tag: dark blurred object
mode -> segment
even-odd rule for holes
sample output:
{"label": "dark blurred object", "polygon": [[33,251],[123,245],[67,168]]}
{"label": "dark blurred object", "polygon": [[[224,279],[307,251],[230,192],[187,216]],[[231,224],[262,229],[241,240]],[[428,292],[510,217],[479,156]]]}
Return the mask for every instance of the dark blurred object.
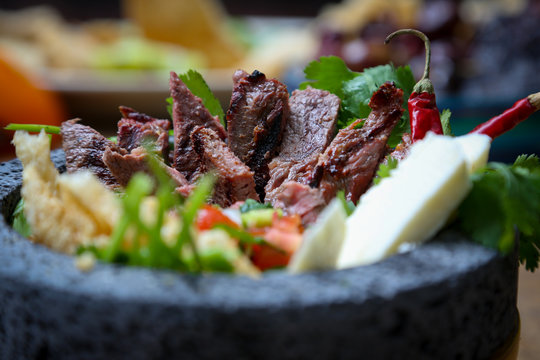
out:
{"label": "dark blurred object", "polygon": [[56,9],[61,13],[63,17],[71,21],[84,20],[88,20],[98,18],[121,18],[121,8],[119,0],[79,0],[75,1],[67,0],[51,0],[47,1],[29,0],[2,0],[0,3],[0,9],[7,10],[15,10],[35,6],[48,5]]}
{"label": "dark blurred object", "polygon": [[[342,57],[350,68],[356,71],[390,61],[397,65],[410,64],[415,74],[419,77],[423,71],[424,57],[424,48],[421,42],[413,37],[402,37],[386,46],[382,44],[388,34],[400,28],[413,27],[425,33],[432,41],[432,79],[439,92],[449,92],[458,90],[460,82],[458,71],[469,50],[474,31],[471,25],[462,20],[460,13],[461,0],[452,1],[446,0],[417,1],[411,0],[403,2],[389,0],[375,1],[368,0],[362,1],[349,0],[342,3],[340,10],[330,9],[328,17],[323,12],[320,29],[321,44],[318,55],[336,55]],[[351,13],[356,13],[357,25],[351,25]],[[344,18],[345,26],[339,22],[340,18]],[[404,9],[396,9],[399,4]]]}
{"label": "dark blurred object", "polygon": [[[66,0],[51,0],[47,1],[31,0],[2,0],[0,3],[0,9],[20,9],[31,6],[44,5],[49,5],[59,10],[64,17],[71,21],[82,20],[87,20],[95,18],[117,18],[121,17],[121,0],[80,0],[76,1]],[[297,0],[293,1],[283,0],[276,0],[269,2],[259,2],[248,0],[220,0],[229,14],[233,15],[264,16],[294,16],[307,17],[316,16],[324,5],[331,3],[338,3],[340,0]]]}
{"label": "dark blurred object", "polygon": [[294,16],[307,17],[316,16],[324,5],[331,3],[339,3],[341,0],[296,0],[292,1],[286,0],[260,1],[244,0],[221,0],[224,6],[230,14],[235,15],[262,16]]}
{"label": "dark blurred object", "polygon": [[472,54],[472,67],[470,76],[467,80],[462,91],[465,95],[498,98],[512,97],[540,91],[540,78],[537,73],[540,68],[540,2],[531,2],[527,8],[520,14],[509,17],[497,17],[479,30],[475,40],[476,45]]}

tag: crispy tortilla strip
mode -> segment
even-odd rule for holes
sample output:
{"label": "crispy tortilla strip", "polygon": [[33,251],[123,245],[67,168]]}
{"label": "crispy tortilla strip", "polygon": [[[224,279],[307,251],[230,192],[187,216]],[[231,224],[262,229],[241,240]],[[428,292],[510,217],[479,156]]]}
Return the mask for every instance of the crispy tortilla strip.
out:
{"label": "crispy tortilla strip", "polygon": [[16,147],[17,156],[23,164],[23,184],[21,193],[25,203],[25,214],[33,232],[33,240],[48,246],[55,250],[68,253],[74,253],[80,245],[92,243],[99,247],[107,242],[120,213],[120,205],[115,195],[101,184],[91,173],[82,171],[77,173],[59,175],[50,159],[49,139],[43,131],[37,137],[21,131],[16,131],[13,142]]}

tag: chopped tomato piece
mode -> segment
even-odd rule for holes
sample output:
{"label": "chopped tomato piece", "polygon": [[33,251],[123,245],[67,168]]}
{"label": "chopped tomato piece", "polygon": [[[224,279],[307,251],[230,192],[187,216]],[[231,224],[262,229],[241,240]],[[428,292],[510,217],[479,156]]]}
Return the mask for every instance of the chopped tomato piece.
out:
{"label": "chopped tomato piece", "polygon": [[262,236],[269,245],[254,245],[252,248],[252,254],[251,259],[255,266],[262,270],[286,266],[292,255],[298,248],[302,241],[302,228],[300,219],[298,215],[290,216],[279,216],[276,212],[272,222],[272,226],[264,228],[264,233],[259,229],[254,229],[258,236]]}
{"label": "chopped tomato piece", "polygon": [[196,226],[199,231],[203,231],[212,229],[215,225],[220,224],[224,224],[230,226],[234,228],[238,228],[238,224],[237,224],[227,216],[218,208],[214,206],[209,205],[205,205],[198,211],[196,223]]}

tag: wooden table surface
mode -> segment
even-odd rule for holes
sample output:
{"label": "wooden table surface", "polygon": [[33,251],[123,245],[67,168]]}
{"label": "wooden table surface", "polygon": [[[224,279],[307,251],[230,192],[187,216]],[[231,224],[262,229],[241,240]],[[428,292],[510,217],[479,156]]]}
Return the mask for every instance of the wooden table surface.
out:
{"label": "wooden table surface", "polygon": [[521,267],[519,278],[518,303],[518,308],[520,312],[521,322],[521,336],[518,360],[536,360],[540,359],[540,269],[533,273],[527,271]]}

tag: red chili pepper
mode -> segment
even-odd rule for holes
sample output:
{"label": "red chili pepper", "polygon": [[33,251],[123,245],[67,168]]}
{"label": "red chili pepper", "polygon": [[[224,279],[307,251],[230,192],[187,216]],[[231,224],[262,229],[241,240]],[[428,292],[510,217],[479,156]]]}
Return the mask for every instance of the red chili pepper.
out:
{"label": "red chili pepper", "polygon": [[429,78],[430,63],[431,53],[430,42],[427,36],[418,30],[410,29],[404,29],[391,33],[385,40],[386,44],[395,36],[403,34],[411,34],[417,36],[424,41],[426,52],[426,57],[424,73],[419,82],[414,86],[413,91],[409,98],[408,103],[411,131],[411,137],[413,142],[423,139],[429,130],[439,135],[443,134],[442,125],[440,119],[440,114],[436,105],[436,100],[433,86]]}
{"label": "red chili pepper", "polygon": [[526,119],[535,112],[540,109],[540,92],[538,92],[518,101],[509,109],[474,128],[470,133],[482,134],[490,136],[493,139],[512,129],[518,124]]}

